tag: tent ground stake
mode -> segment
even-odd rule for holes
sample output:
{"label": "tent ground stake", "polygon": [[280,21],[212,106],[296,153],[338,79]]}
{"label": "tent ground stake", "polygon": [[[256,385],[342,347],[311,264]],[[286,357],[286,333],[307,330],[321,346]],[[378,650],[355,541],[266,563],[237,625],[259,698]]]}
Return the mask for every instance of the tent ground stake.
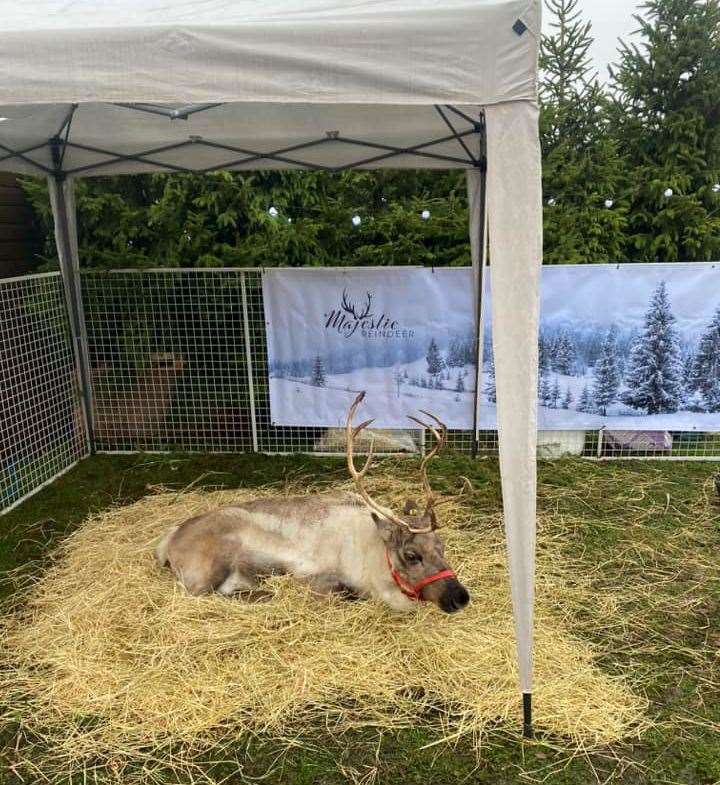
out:
{"label": "tent ground stake", "polygon": [[526,738],[533,738],[534,734],[533,730],[532,715],[532,693],[523,693],[522,697],[523,699],[523,736]]}

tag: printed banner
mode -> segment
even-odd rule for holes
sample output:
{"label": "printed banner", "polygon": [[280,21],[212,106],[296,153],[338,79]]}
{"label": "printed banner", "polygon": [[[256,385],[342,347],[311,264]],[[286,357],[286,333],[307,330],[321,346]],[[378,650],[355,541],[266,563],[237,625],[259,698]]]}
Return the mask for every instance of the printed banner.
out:
{"label": "printed banner", "polygon": [[[476,353],[473,341],[472,278],[470,268],[430,269],[407,268],[352,269],[276,270],[265,273],[264,290],[270,364],[271,414],[276,425],[342,426],[349,404],[358,390],[369,392],[362,417],[377,417],[376,427],[406,427],[405,414],[420,407],[436,413],[451,428],[472,429]],[[709,263],[554,266],[542,269],[540,346],[539,427],[543,430],[569,430],[720,431],[720,265]],[[491,290],[486,287],[483,365],[479,399],[479,428],[496,428],[491,325]]]}
{"label": "printed banner", "polygon": [[451,428],[471,428],[475,385],[475,353],[473,337],[473,303],[470,271],[466,268],[385,268],[311,269],[278,269],[263,272],[263,293],[268,334],[271,416],[273,425],[322,426],[344,426],[348,408],[360,390],[368,391],[361,417],[375,419],[374,427],[413,427],[405,416],[422,408],[432,411]]}

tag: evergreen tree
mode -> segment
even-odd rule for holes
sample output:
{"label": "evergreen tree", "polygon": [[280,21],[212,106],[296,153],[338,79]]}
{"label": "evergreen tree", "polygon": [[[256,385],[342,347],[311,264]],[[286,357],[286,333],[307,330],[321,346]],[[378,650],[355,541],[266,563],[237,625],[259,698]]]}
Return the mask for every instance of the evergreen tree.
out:
{"label": "evergreen tree", "polygon": [[602,347],[601,354],[594,367],[594,382],[593,395],[596,408],[603,417],[607,414],[607,407],[616,400],[620,382],[620,378],[617,366],[617,358],[616,335],[613,327],[608,332]]}
{"label": "evergreen tree", "polygon": [[458,372],[455,389],[455,392],[465,392],[465,387],[462,374]]}
{"label": "evergreen tree", "polygon": [[551,397],[552,391],[549,380],[548,380],[547,376],[543,375],[540,377],[539,388],[539,399],[542,405],[548,405]]}
{"label": "evergreen tree", "polygon": [[558,404],[560,399],[561,393],[559,382],[557,376],[550,390],[548,402],[550,408],[558,408]]}
{"label": "evergreen tree", "polygon": [[[682,361],[682,373],[683,401],[686,406],[690,403],[694,396],[695,391],[694,384],[694,379],[695,353],[691,350],[687,350],[683,356]],[[700,403],[701,399],[700,396],[696,396],[696,403]]]}
{"label": "evergreen tree", "polygon": [[[542,103],[541,122],[541,139],[543,154],[544,234],[544,263],[583,263],[619,260],[623,258],[624,232],[626,207],[622,198],[625,168],[616,143],[608,131],[607,99],[591,66],[590,48],[592,44],[591,24],[580,19],[579,0],[545,0],[549,18],[549,34],[542,36],[540,59],[541,76],[540,91]],[[604,206],[607,198],[613,198],[612,210]]]}
{"label": "evergreen tree", "polygon": [[548,339],[540,332],[538,348],[539,352],[539,369],[541,373],[549,371],[551,368],[551,352]]}
{"label": "evergreen tree", "polygon": [[[632,261],[682,261],[715,259],[720,251],[720,195],[711,189],[720,178],[720,5],[717,0],[645,0],[642,15],[635,16],[639,29],[640,41],[622,44],[619,64],[611,73],[615,103],[612,111],[613,127],[631,172],[626,195],[630,211],[627,246]],[[669,198],[664,194],[668,187],[674,192]]]}
{"label": "evergreen tree", "polygon": [[491,353],[487,374],[487,379],[485,384],[484,391],[489,402],[495,403],[497,401],[496,386],[496,375],[493,355]]}
{"label": "evergreen tree", "polygon": [[570,388],[568,387],[562,401],[562,408],[566,410],[570,408],[570,406],[574,399],[573,398]]}
{"label": "evergreen tree", "polygon": [[720,412],[720,309],[719,307],[714,316],[701,338],[692,365],[691,388],[699,394],[704,410],[711,412]]}
{"label": "evergreen tree", "polygon": [[572,375],[575,371],[577,359],[577,353],[574,344],[566,332],[562,332],[558,337],[555,343],[552,366],[556,372],[566,375]]}
{"label": "evergreen tree", "polygon": [[477,360],[476,342],[472,337],[461,342],[461,356],[463,365],[475,365]]}
{"label": "evergreen tree", "polygon": [[[160,174],[78,179],[76,186],[80,251],[84,267],[179,267],[335,265],[340,257],[350,266],[408,264],[408,260],[434,266],[463,265],[468,256],[466,184],[462,172],[394,170],[326,172],[260,170],[249,172],[222,171],[205,174]],[[57,266],[57,260],[46,180],[28,177],[22,181],[43,236],[38,261]],[[354,227],[349,218],[361,207],[371,220]],[[434,220],[424,222],[419,214],[428,207]],[[279,216],[269,215],[269,206],[276,206]]]}
{"label": "evergreen tree", "polygon": [[317,355],[314,362],[310,384],[317,387],[326,387],[326,379],[324,365],[321,357]]}
{"label": "evergreen tree", "polygon": [[582,391],[577,407],[577,411],[587,413],[593,413],[592,397],[587,384],[585,384]]}
{"label": "evergreen tree", "polygon": [[442,358],[437,344],[434,338],[432,338],[428,347],[426,356],[427,366],[427,373],[432,377],[436,377],[440,375],[444,367],[444,362]]}
{"label": "evergreen tree", "polygon": [[459,367],[464,365],[463,349],[461,339],[455,339],[451,342],[446,362],[449,367]]}
{"label": "evergreen tree", "polygon": [[649,414],[676,412],[682,400],[681,365],[678,337],[665,283],[661,282],[653,294],[644,322],[644,329],[632,351],[627,376],[628,390],[621,395],[622,401],[636,409],[644,409]]}

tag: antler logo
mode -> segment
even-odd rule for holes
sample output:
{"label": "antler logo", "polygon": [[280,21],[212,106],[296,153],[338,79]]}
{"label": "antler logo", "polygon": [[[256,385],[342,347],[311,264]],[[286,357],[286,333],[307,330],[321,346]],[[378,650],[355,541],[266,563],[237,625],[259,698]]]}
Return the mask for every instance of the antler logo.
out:
{"label": "antler logo", "polygon": [[368,318],[372,317],[371,308],[373,294],[367,290],[365,305],[361,313],[357,312],[355,304],[348,300],[348,294],[346,288],[343,290],[341,306],[342,310],[351,315],[355,319],[359,321]]}
{"label": "antler logo", "polygon": [[366,290],[365,296],[361,304],[352,299],[346,288],[343,288],[340,306],[333,309],[323,315],[325,322],[325,329],[336,331],[346,338],[358,334],[365,338],[376,339],[382,338],[411,339],[415,331],[401,328],[400,323],[384,312],[374,315],[373,310],[374,295],[372,291]]}

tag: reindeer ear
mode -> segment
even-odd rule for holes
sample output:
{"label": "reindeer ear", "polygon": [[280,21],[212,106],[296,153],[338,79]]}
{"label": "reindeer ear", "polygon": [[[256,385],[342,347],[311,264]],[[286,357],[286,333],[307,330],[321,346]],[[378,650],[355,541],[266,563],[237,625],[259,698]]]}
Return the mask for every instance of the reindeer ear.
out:
{"label": "reindeer ear", "polygon": [[421,521],[422,526],[430,526],[431,530],[435,531],[438,527],[438,522],[433,508],[429,506],[425,511],[422,516]]}
{"label": "reindeer ear", "polygon": [[407,499],[404,506],[404,514],[409,515],[419,512],[420,509],[418,505],[416,500],[412,499]]}
{"label": "reindeer ear", "polygon": [[389,543],[393,538],[396,526],[390,521],[380,516],[374,512],[370,513],[379,533],[384,542]]}

